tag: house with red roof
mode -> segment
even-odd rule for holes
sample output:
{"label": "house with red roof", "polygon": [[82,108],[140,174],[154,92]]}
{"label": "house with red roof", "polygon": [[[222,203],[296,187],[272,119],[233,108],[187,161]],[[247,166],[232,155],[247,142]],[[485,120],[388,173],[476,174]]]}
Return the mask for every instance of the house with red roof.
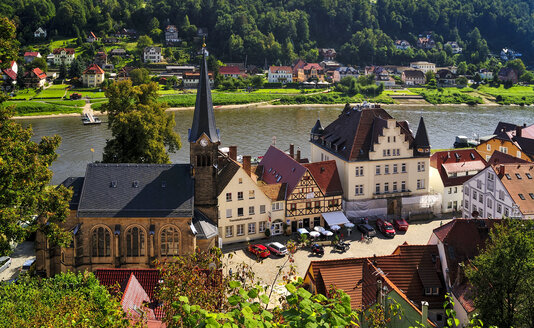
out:
{"label": "house with red roof", "polygon": [[219,74],[224,78],[237,78],[241,76],[246,76],[240,71],[239,67],[230,65],[226,66],[223,66],[219,68]]}
{"label": "house with red roof", "polygon": [[89,35],[86,40],[88,43],[92,43],[97,41],[98,39],[95,34],[91,31]]}
{"label": "house with red roof", "polygon": [[268,76],[268,82],[271,83],[280,83],[284,84],[287,83],[292,82],[293,78],[292,68],[289,66],[271,66],[269,67]]}
{"label": "house with red roof", "polygon": [[326,295],[332,286],[342,290],[350,296],[352,309],[366,311],[381,302],[387,309],[390,304],[399,304],[404,312],[402,316],[392,318],[389,327],[411,327],[416,321],[425,323],[427,327],[443,326],[445,322],[445,314],[443,309],[444,297],[447,291],[441,276],[441,264],[437,245],[409,245],[405,243],[396,248],[391,255],[333,260],[311,261],[304,278],[304,284],[313,293]]}
{"label": "house with red roof", "polygon": [[460,210],[463,198],[463,183],[468,180],[486,167],[486,162],[480,154],[474,149],[455,149],[453,150],[436,152],[430,158],[430,187],[436,192],[440,193],[442,197],[441,206],[441,212],[444,213],[454,212]]}
{"label": "house with red roof", "polygon": [[68,66],[72,63],[75,58],[75,49],[71,48],[57,48],[52,51],[53,58],[53,64],[57,66],[59,66],[63,64]]}
{"label": "house with red roof", "polygon": [[325,79],[325,71],[323,67],[317,63],[307,63],[303,68],[304,76],[306,81],[324,81]]}
{"label": "house with red roof", "polygon": [[285,221],[279,220],[271,222],[271,233],[275,235],[283,233],[284,222],[287,226],[286,232],[294,232],[301,228],[308,229],[326,224],[331,225],[349,223],[342,211],[341,202],[343,191],[337,167],[335,161],[325,161],[314,163],[304,163],[300,156],[300,150],[295,154],[291,146],[289,154],[271,145],[260,162],[256,171],[261,180],[267,185],[280,184],[285,184]]}
{"label": "house with red roof", "polygon": [[40,58],[42,57],[40,53],[38,52],[25,52],[24,55],[24,59],[25,63],[30,63],[36,58]]}
{"label": "house with red roof", "polygon": [[14,86],[17,82],[17,74],[18,68],[17,63],[13,61],[10,66],[10,68],[5,68],[7,69],[2,70],[2,78],[1,89],[5,91],[10,91]]}
{"label": "house with red roof", "polygon": [[46,81],[47,75],[39,68],[35,68],[31,70],[26,72],[23,77],[24,83],[25,86],[31,88],[38,88],[43,87]]}
{"label": "house with red roof", "polygon": [[86,87],[95,87],[99,85],[104,81],[105,73],[103,69],[98,66],[98,65],[93,63],[83,72],[82,77],[83,85]]}

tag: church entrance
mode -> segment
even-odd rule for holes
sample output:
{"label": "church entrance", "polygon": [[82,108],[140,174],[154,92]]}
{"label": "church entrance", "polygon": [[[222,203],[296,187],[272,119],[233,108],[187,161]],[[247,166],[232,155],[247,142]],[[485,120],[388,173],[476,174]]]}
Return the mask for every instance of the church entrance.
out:
{"label": "church entrance", "polygon": [[272,235],[279,235],[283,233],[283,222],[280,220],[278,220],[272,223]]}

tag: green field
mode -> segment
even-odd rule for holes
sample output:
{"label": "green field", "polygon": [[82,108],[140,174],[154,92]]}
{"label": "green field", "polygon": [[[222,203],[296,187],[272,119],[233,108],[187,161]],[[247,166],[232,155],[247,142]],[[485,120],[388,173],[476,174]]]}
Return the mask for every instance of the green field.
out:
{"label": "green field", "polygon": [[45,103],[61,106],[74,107],[82,107],[85,105],[85,101],[83,100],[44,100]]}
{"label": "green field", "polygon": [[428,102],[432,104],[468,104],[472,105],[484,103],[481,97],[468,94],[470,93],[474,93],[474,90],[470,88],[461,88],[463,89],[455,88],[430,89],[420,88],[409,88],[410,91],[420,95]]}
{"label": "green field", "polygon": [[372,98],[368,98],[363,96],[359,94],[351,97],[343,94],[339,92],[328,92],[330,93],[325,93],[310,95],[299,95],[290,97],[286,96],[281,98],[280,101],[277,101],[273,104],[283,104],[287,105],[296,104],[335,104],[358,103],[365,101],[369,101],[378,103],[382,103],[391,104],[395,102],[387,95],[380,95],[376,97]]}
{"label": "green field", "polygon": [[[214,106],[237,104],[244,104],[262,102],[269,101],[280,98],[280,95],[270,94],[239,93],[226,93],[214,92],[212,96]],[[159,98],[160,101],[168,103],[170,107],[191,107],[195,105],[196,94],[188,94],[186,95],[163,96]]]}
{"label": "green field", "polygon": [[16,116],[44,115],[62,114],[71,113],[81,113],[82,109],[78,107],[64,106],[59,105],[45,102],[29,101],[8,101],[1,105],[6,106],[14,105],[14,111]]}
{"label": "green field", "polygon": [[19,91],[18,91],[16,95],[10,99],[14,100],[28,100],[32,98],[36,95],[36,90],[34,89],[24,89]]}
{"label": "green field", "polygon": [[486,86],[480,86],[477,90],[481,93],[489,96],[494,97],[496,102],[502,105],[508,105],[512,104],[523,105],[527,105],[534,104],[534,91],[533,87],[529,86],[514,86],[509,88],[505,88],[502,85],[498,88]]}
{"label": "green field", "polygon": [[67,86],[68,85],[53,85],[48,88],[45,89],[39,93],[33,98],[35,99],[61,99],[65,94],[65,90]]}
{"label": "green field", "polygon": [[74,88],[76,89],[72,89],[67,92],[67,93],[70,98],[70,95],[74,93],[78,93],[82,95],[82,97],[97,98],[105,98],[105,92],[103,91],[99,91],[99,89],[85,88]]}

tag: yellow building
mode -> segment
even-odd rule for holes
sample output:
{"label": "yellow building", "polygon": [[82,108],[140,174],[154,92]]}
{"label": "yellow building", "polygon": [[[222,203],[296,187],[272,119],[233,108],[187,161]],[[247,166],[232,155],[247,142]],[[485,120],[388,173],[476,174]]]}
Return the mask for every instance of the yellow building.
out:
{"label": "yellow building", "polygon": [[83,85],[86,87],[95,87],[100,85],[104,81],[105,73],[99,66],[95,64],[92,64],[83,72],[82,77]]}
{"label": "yellow building", "polygon": [[429,195],[429,168],[430,146],[424,121],[420,120],[415,138],[406,121],[397,121],[378,105],[364,105],[353,107],[347,105],[338,118],[323,129],[319,120],[310,132],[311,162],[335,160],[341,179],[345,213],[350,217],[387,216],[407,216],[415,214],[429,214],[439,201],[438,196]]}

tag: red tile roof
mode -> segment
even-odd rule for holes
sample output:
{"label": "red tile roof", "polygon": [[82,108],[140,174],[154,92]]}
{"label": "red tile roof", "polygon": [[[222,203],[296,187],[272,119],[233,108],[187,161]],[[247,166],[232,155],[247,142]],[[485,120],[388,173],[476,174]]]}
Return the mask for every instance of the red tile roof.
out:
{"label": "red tile roof", "polygon": [[287,154],[274,146],[270,146],[266,153],[259,164],[263,167],[262,179],[266,184],[287,183],[287,195],[291,194],[298,183],[306,171],[306,167],[296,161]]}
{"label": "red tile roof", "polygon": [[321,190],[325,196],[338,195],[343,193],[342,185],[340,180],[336,162],[335,160],[327,161],[303,164],[309,171]]}
{"label": "red tile roof", "polygon": [[66,54],[75,54],[75,49],[71,48],[57,48],[53,50],[53,54],[61,54],[62,51],[65,51]]}
{"label": "red tile roof", "polygon": [[473,287],[468,283],[464,283],[455,286],[452,288],[452,292],[462,306],[468,314],[472,312],[476,309],[474,303],[474,294]]}
{"label": "red tile roof", "polygon": [[10,68],[3,70],[4,74],[8,76],[11,80],[16,80],[17,78],[17,73],[16,73]]}
{"label": "red tile roof", "polygon": [[39,68],[35,68],[28,72],[26,74],[27,76],[29,72],[30,75],[33,75],[42,80],[42,79],[46,79],[47,75]]}
{"label": "red tile roof", "polygon": [[105,74],[104,70],[101,69],[98,65],[93,63],[82,73],[85,74]]}
{"label": "red tile roof", "polygon": [[318,70],[323,70],[323,67],[321,66],[317,63],[308,63],[302,68],[305,70],[312,70],[310,69],[314,68]]}
{"label": "red tile roof", "polygon": [[503,164],[496,166],[492,166],[497,175],[513,200],[520,208],[521,213],[524,215],[530,215],[534,214],[534,163],[528,163],[524,164]]}
{"label": "red tile roof", "polygon": [[289,66],[270,66],[269,68],[269,72],[274,73],[279,72],[283,72],[291,74],[292,72],[292,68]]}
{"label": "red tile roof", "polygon": [[35,57],[39,56],[39,52],[25,52],[24,55],[24,57]]}
{"label": "red tile roof", "polygon": [[224,75],[232,75],[236,74],[239,75],[240,73],[240,71],[238,67],[236,66],[224,66],[219,68],[219,74]]}
{"label": "red tile roof", "polygon": [[95,34],[91,31],[90,33],[90,37],[96,40],[97,40],[97,38]]}
{"label": "red tile roof", "polygon": [[447,187],[461,185],[466,181],[470,179],[474,174],[469,175],[451,176],[447,173],[455,173],[471,171],[480,171],[486,167],[486,162],[480,154],[474,149],[464,149],[460,150],[441,151],[433,154],[430,159],[430,166],[437,169],[439,173],[444,186]]}
{"label": "red tile roof", "polygon": [[160,278],[160,272],[156,269],[96,269],[95,274],[101,284],[110,287],[119,284],[122,290],[125,288],[130,278],[131,274],[135,275],[136,279],[143,288],[151,300],[154,300],[155,293],[155,289],[159,282]]}
{"label": "red tile roof", "polygon": [[[140,309],[145,303],[149,303],[151,302],[150,298],[137,279],[133,273],[131,273],[125,287],[121,300],[121,304],[124,312],[128,313],[136,317],[139,315],[134,309]],[[154,319],[154,314],[152,310],[148,310],[148,319]]]}

